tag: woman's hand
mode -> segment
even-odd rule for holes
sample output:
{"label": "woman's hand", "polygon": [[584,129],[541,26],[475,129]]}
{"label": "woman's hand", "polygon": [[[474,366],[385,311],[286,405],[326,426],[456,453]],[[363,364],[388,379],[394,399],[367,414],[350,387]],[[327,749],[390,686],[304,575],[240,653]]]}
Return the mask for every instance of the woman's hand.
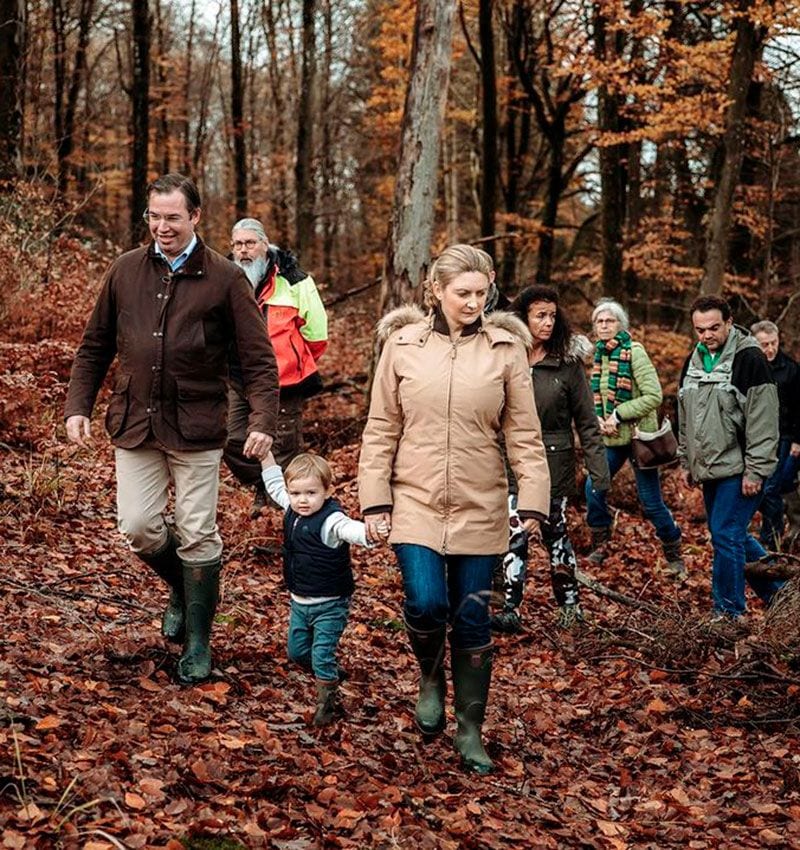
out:
{"label": "woman's hand", "polygon": [[366,537],[369,543],[377,543],[388,538],[391,530],[391,514],[387,512],[366,515],[364,520],[366,531]]}
{"label": "woman's hand", "polygon": [[614,437],[619,435],[619,422],[613,413],[607,417],[604,422],[604,429],[603,433],[607,436]]}
{"label": "woman's hand", "polygon": [[537,529],[539,521],[535,518],[532,517],[521,521],[522,528],[529,534],[533,533]]}

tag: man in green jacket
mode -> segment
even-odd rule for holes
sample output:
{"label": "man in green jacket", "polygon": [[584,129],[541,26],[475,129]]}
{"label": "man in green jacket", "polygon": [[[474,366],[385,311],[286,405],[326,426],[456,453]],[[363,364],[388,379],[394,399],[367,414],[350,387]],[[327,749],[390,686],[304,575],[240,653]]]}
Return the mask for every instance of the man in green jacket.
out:
{"label": "man in green jacket", "polygon": [[[765,357],[756,339],[744,329],[734,326],[730,307],[725,300],[716,296],[701,296],[691,307],[692,323],[699,342],[685,363],[681,375],[679,395],[679,452],[687,485],[698,484],[702,486],[713,551],[712,593],[714,609],[718,616],[736,619],[745,613],[745,563],[767,558],[767,553],[748,531],[749,524],[760,503],[763,484],[776,468],[778,443],[778,395]],[[750,581],[753,589],[768,604],[780,583],[759,579]]]}

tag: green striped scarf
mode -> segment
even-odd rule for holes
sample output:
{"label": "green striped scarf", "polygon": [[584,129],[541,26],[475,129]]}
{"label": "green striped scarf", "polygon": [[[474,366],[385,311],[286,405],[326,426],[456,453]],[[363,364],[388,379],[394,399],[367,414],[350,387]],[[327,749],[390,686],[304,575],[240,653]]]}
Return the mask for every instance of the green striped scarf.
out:
{"label": "green striped scarf", "polygon": [[[623,329],[608,341],[598,340],[595,346],[594,361],[591,379],[591,386],[597,415],[605,419],[618,405],[632,398],[633,382],[631,356],[631,335]],[[600,388],[603,356],[609,357],[607,395],[604,409]]]}

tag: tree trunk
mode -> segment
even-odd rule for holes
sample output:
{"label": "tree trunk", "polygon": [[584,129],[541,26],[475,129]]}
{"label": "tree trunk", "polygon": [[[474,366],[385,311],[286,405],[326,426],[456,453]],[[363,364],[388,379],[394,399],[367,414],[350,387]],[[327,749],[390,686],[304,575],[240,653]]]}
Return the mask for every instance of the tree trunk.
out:
{"label": "tree trunk", "polygon": [[336,119],[334,112],[332,89],[333,60],[334,56],[332,0],[324,0],[324,58],[323,103],[321,111],[322,137],[321,168],[321,188],[324,201],[324,214],[322,220],[322,261],[323,281],[330,282],[334,267],[334,251],[336,240],[338,219],[336,178],[335,131],[334,123]]}
{"label": "tree trunk", "polygon": [[22,99],[22,63],[24,36],[25,12],[24,0],[0,0],[0,90],[4,94],[0,99],[0,181],[10,181],[19,176],[21,165]]}
{"label": "tree trunk", "polygon": [[192,72],[192,56],[194,48],[194,41],[196,5],[196,0],[191,0],[188,33],[186,41],[184,76],[184,83],[182,92],[183,106],[181,118],[182,127],[181,138],[181,151],[182,173],[187,174],[191,173],[191,160],[190,119],[189,115],[190,107]]}
{"label": "tree trunk", "polygon": [[418,0],[415,19],[409,82],[407,88],[401,132],[400,151],[391,222],[381,286],[381,311],[389,309],[412,299],[428,271],[438,182],[438,166],[441,134],[450,70],[452,33],[455,8],[455,0]]}
{"label": "tree trunk", "polygon": [[562,122],[554,122],[549,135],[550,151],[544,203],[542,212],[536,275],[536,284],[541,285],[549,285],[551,281],[555,240],[555,230],[559,205],[564,183],[563,174],[563,155],[566,139],[566,129]]}
{"label": "tree trunk", "polygon": [[723,141],[724,151],[719,183],[715,195],[706,236],[706,256],[701,294],[720,294],[723,288],[729,249],[729,236],[733,212],[734,198],[744,155],[747,99],[754,68],[766,31],[763,27],[757,27],[749,13],[752,0],[744,0],[740,5],[741,16],[736,20],[736,36],[733,51],[728,90],[729,104]]}
{"label": "tree trunk", "polygon": [[[605,294],[618,296],[622,284],[623,266],[623,237],[625,202],[625,172],[622,146],[618,144],[600,146],[599,153],[601,188],[601,239],[602,261],[602,290]],[[618,133],[621,128],[620,113],[621,99],[619,94],[611,90],[607,84],[602,84],[598,93],[598,127],[601,132]],[[595,16],[595,55],[599,61],[612,61],[618,52],[608,43],[607,20],[598,6]]]}
{"label": "tree trunk", "polygon": [[62,112],[56,118],[57,135],[56,140],[58,183],[59,194],[63,197],[67,191],[70,168],[70,161],[74,148],[75,124],[78,100],[86,66],[86,62],[94,4],[93,0],[81,0],[78,24],[78,39],[65,104],[64,100],[64,89],[67,83],[67,71],[66,13],[60,2],[54,2],[53,13],[54,34],[57,29],[56,42],[59,46],[60,56],[56,58],[56,68],[62,79],[57,81],[56,94],[56,109]]}
{"label": "tree trunk", "polygon": [[238,0],[230,0],[231,32],[231,113],[234,149],[235,197],[236,218],[241,219],[247,215],[247,174],[245,140],[243,113],[243,86],[240,29]]}
{"label": "tree trunk", "polygon": [[[482,89],[482,166],[481,189],[481,237],[494,237],[497,200],[498,159],[497,141],[498,133],[497,102],[497,91],[493,26],[492,21],[493,0],[479,0],[479,33],[481,64],[480,68]],[[484,249],[494,258],[495,254],[495,241],[491,240],[483,244]]]}
{"label": "tree trunk", "polygon": [[298,107],[297,150],[295,173],[295,196],[296,200],[295,221],[295,249],[301,258],[305,250],[312,242],[314,222],[314,187],[313,160],[314,138],[313,133],[315,120],[314,111],[314,92],[316,72],[316,33],[315,24],[316,0],[303,0],[302,29],[302,63],[300,96]]}
{"label": "tree trunk", "polygon": [[131,91],[132,107],[132,127],[133,131],[131,169],[130,240],[132,246],[138,245],[146,230],[141,216],[147,205],[149,121],[150,45],[150,20],[148,0],[132,0],[133,24],[133,67]]}

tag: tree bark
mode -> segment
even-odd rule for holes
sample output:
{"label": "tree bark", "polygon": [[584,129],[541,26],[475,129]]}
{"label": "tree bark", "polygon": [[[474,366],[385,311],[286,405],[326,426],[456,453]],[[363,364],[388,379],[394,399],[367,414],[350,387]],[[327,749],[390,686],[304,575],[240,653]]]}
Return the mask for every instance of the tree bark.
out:
{"label": "tree bark", "polygon": [[22,63],[25,26],[25,7],[24,0],[0,0],[0,90],[4,94],[0,99],[0,181],[10,181],[19,176],[21,167],[22,98]]}
{"label": "tree bark", "polygon": [[[606,294],[617,296],[622,285],[623,267],[623,239],[626,187],[626,178],[622,144],[602,145],[599,152],[601,187],[601,239],[602,261],[602,291]],[[600,132],[617,133],[621,130],[620,112],[621,97],[604,83],[598,90],[598,127]],[[598,5],[595,15],[595,55],[599,61],[612,61],[618,52],[609,42],[607,27],[608,22],[602,10]]]}
{"label": "tree bark", "polygon": [[241,219],[247,215],[247,180],[246,145],[243,112],[243,87],[239,8],[238,0],[230,0],[231,32],[231,113],[234,148],[235,202],[236,218]]}
{"label": "tree bark", "polygon": [[400,152],[392,215],[383,273],[381,292],[381,311],[413,299],[428,271],[438,183],[438,167],[441,135],[451,61],[452,35],[455,6],[454,0],[418,0],[415,19],[411,58],[411,71],[406,94],[401,133]]}
{"label": "tree bark", "polygon": [[133,138],[132,143],[131,176],[130,238],[132,247],[140,242],[145,230],[142,214],[146,207],[147,201],[146,189],[148,181],[149,110],[150,60],[150,37],[151,25],[148,0],[132,0],[133,26],[133,68],[131,89]]}
{"label": "tree bark", "polygon": [[701,294],[720,294],[723,288],[729,252],[729,237],[733,213],[734,198],[744,156],[747,98],[755,64],[767,30],[757,25],[748,13],[752,4],[751,0],[742,0],[739,7],[740,15],[736,21],[736,34],[731,65],[728,90],[729,104],[723,141],[723,159],[718,186],[715,194],[706,236],[706,255]]}
{"label": "tree bark", "polygon": [[[492,237],[495,233],[495,225],[497,201],[498,161],[498,146],[497,88],[495,64],[494,36],[492,18],[493,0],[479,0],[479,35],[481,64],[480,69],[482,89],[482,165],[481,188],[481,237]],[[494,259],[495,253],[495,241],[491,240],[484,243],[484,248]]]}
{"label": "tree bark", "polygon": [[[67,86],[67,11],[59,0],[54,0],[52,12],[52,21],[54,33],[56,86],[56,145],[59,194],[63,197],[67,191],[70,169],[70,161],[74,148],[74,136],[78,100],[86,68],[86,63],[94,5],[94,0],[81,0],[78,22],[78,39],[68,87]],[[65,87],[67,90],[65,103],[64,96]]]}
{"label": "tree bark", "polygon": [[301,87],[298,108],[297,149],[295,172],[295,197],[296,201],[295,220],[295,248],[300,258],[312,241],[314,224],[314,210],[315,200],[313,166],[314,132],[314,92],[316,72],[316,30],[315,26],[316,0],[303,0],[302,29],[302,56]]}

